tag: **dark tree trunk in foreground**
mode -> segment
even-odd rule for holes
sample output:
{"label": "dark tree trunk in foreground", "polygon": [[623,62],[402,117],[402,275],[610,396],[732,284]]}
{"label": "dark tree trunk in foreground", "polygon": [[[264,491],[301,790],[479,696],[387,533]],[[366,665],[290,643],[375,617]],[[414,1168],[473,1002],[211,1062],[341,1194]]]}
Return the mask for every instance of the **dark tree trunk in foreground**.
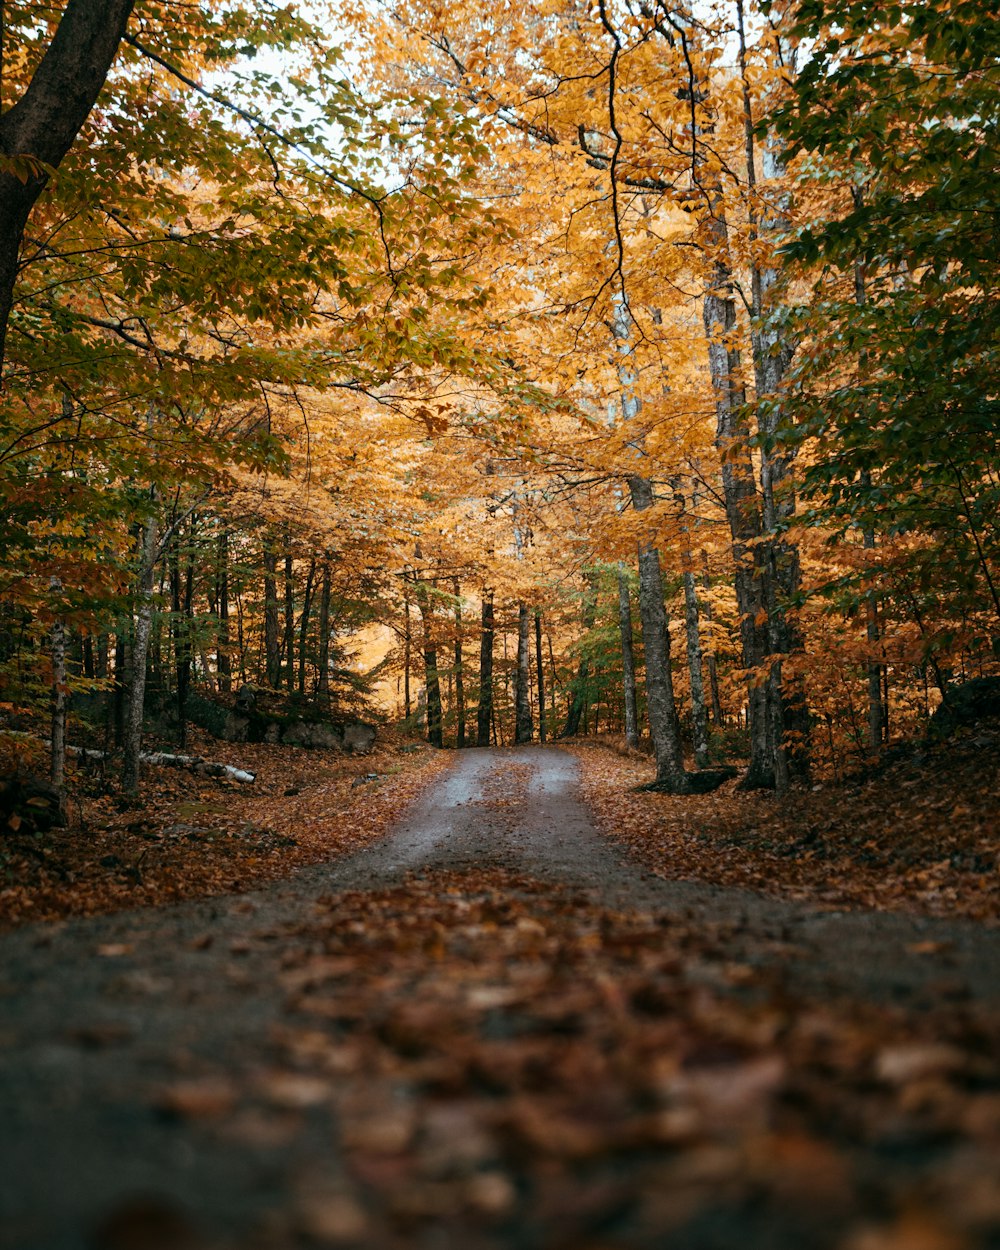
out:
{"label": "dark tree trunk in foreground", "polygon": [[533,722],[530,689],[530,653],[531,613],[526,605],[519,604],[517,662],[515,692],[515,744],[529,743],[533,737]]}
{"label": "dark tree trunk in foreground", "polygon": [[630,595],[628,581],[624,569],[620,569],[618,575],[619,597],[619,624],[621,639],[624,697],[624,728],[627,745],[633,748],[638,747],[639,739],[633,633]]}
{"label": "dark tree trunk in foreground", "polygon": [[19,248],[30,211],[49,179],[40,166],[59,167],[96,101],[117,52],[135,0],[68,0],[58,27],[22,97],[0,118],[0,157],[28,157],[33,163],[16,172],[0,169],[0,370],[3,363],[6,334],[18,269]]}
{"label": "dark tree trunk in foreground", "polygon": [[484,590],[482,600],[480,662],[480,685],[477,715],[477,731],[476,746],[489,747],[493,712],[493,669],[495,630],[493,596],[492,590]]}

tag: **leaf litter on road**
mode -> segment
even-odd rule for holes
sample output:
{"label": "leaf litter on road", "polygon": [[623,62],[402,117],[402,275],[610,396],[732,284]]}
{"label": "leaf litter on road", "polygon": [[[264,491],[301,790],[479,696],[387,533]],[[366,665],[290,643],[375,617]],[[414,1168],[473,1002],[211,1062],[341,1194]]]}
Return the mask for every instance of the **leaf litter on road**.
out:
{"label": "leaf litter on road", "polygon": [[778,964],[734,967],[710,927],[604,908],[572,889],[486,867],[472,872],[425,871],[390,889],[352,892],[322,901],[307,921],[288,930],[280,975],[285,1005],[269,1036],[267,1062],[160,1090],[157,1103],[211,1138],[249,1146],[273,1136],[285,1148],[308,1129],[327,1145],[319,1154],[291,1150],[287,1205],[255,1233],[254,1246],[306,1246],[653,1250],[668,1244],[696,1250],[740,1245],[841,1250],[971,1250],[995,1245],[1000,1232],[1000,1070],[996,1018],[970,1008],[915,1012],[788,990]]}

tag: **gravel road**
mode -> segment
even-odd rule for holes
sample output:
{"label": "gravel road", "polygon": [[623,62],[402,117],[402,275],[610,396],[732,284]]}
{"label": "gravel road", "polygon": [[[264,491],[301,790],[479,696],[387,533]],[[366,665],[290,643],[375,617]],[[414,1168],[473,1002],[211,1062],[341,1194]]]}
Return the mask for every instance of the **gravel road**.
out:
{"label": "gravel road", "polygon": [[[576,760],[557,748],[464,751],[385,841],[350,858],[313,868],[263,892],[19,930],[0,939],[0,1243],[14,1250],[175,1250],[205,1246],[377,1245],[357,1209],[338,1189],[318,1217],[301,1197],[322,1157],[328,1189],[339,1162],[330,1111],[301,1074],[283,1086],[275,1078],[275,1036],[288,1016],[289,970],[320,950],[308,924],[340,900],[372,894],[419,882],[424,905],[439,876],[454,903],[457,875],[496,870],[547,884],[564,904],[650,916],[665,932],[711,930],[714,956],[689,962],[688,975],[720,992],[719,967],[750,968],[740,993],[752,1002],[755,983],[780,974],[782,992],[809,1002],[840,1000],[893,1004],[916,1017],[952,1001],[958,1011],[992,1011],[1000,1001],[1000,931],[881,913],[832,913],[693,882],[661,880],[626,860],[598,834],[578,793]],[[447,1250],[480,1242],[451,1238],[446,1214],[391,1243]],[[481,1232],[483,1246],[557,1245],[549,1233],[501,1223]],[[271,1091],[266,1112],[242,1094],[257,1080]],[[337,1097],[359,1096],[349,1064],[337,1081]],[[646,1246],[639,1232],[598,1243]]]}

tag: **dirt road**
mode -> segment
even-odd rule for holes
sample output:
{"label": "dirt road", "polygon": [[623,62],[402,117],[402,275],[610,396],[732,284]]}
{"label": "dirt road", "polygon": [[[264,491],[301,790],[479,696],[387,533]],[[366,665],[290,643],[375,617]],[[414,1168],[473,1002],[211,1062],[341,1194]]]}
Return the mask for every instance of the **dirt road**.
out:
{"label": "dirt road", "polygon": [[696,883],[660,881],[625,861],[597,834],[577,794],[575,760],[552,747],[515,751],[466,751],[384,843],[261,893],[18,931],[0,940],[0,1244],[23,1250],[115,1250],[319,1246],[607,1250],[675,1244],[689,1250],[817,1246],[849,1250],[959,1250],[1000,1245],[1000,1033],[1000,932],[876,913],[830,914]]}

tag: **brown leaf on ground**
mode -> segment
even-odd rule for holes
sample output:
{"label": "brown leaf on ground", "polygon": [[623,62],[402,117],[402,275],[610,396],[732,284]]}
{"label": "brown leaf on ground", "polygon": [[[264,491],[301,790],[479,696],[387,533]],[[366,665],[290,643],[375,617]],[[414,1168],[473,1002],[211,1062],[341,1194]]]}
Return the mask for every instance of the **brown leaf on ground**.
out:
{"label": "brown leaf on ground", "polygon": [[[660,876],[744,888],[833,908],[868,907],[1000,923],[1000,756],[962,739],[894,762],[872,777],[792,792],[779,798],[769,793],[739,793],[733,781],[712,794],[677,797],[635,790],[653,779],[656,768],[649,758],[579,741],[570,748],[582,763],[582,782],[587,801],[607,836],[630,850]],[[926,953],[938,953],[935,944],[926,944]]]}

